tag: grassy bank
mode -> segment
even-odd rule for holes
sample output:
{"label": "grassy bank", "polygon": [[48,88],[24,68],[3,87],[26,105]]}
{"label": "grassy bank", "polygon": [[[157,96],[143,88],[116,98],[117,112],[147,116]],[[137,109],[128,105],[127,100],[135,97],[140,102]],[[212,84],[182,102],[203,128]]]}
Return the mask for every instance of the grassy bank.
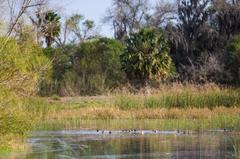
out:
{"label": "grassy bank", "polygon": [[118,108],[122,110],[138,109],[151,108],[191,108],[207,108],[212,109],[219,106],[228,107],[236,107],[240,106],[240,89],[236,88],[220,88],[216,86],[206,85],[208,86],[198,86],[190,85],[186,86],[179,85],[175,86],[168,86],[162,87],[156,90],[154,89],[145,89],[139,92],[135,93],[125,92],[111,93],[104,96],[85,97],[61,98],[57,98],[55,95],[53,98],[49,98],[49,102],[56,104],[61,108],[66,109],[70,108],[97,107],[111,107]]}
{"label": "grassy bank", "polygon": [[[101,121],[108,120],[119,121],[123,120],[131,122],[131,121],[144,120],[153,120],[158,121],[158,125],[151,124],[143,126],[142,128],[155,128],[167,130],[177,129],[175,128],[195,130],[202,129],[222,129],[226,128],[236,130],[240,130],[240,90],[232,88],[221,88],[209,85],[200,87],[191,85],[185,86],[180,85],[176,86],[165,86],[157,90],[144,90],[137,93],[121,92],[109,94],[111,95],[87,97],[67,97],[63,98],[57,97],[38,99],[32,100],[34,107],[30,106],[28,110],[37,113],[42,119],[37,129],[77,129],[87,127],[85,120],[93,122],[97,120]],[[123,129],[132,127],[125,124],[119,124],[111,129]],[[94,128],[103,127],[108,128],[112,126],[107,125],[96,125],[91,127]]]}
{"label": "grassy bank", "polygon": [[131,120],[142,119],[194,119],[192,120],[199,119],[211,119],[223,116],[239,116],[240,114],[240,108],[229,108],[221,107],[215,108],[212,110],[205,108],[194,108],[180,109],[176,108],[168,109],[140,109],[142,110],[135,109],[127,110],[123,110],[116,108],[108,108],[101,107],[97,108],[82,108],[65,110],[55,111],[50,112],[46,118],[48,120],[54,119],[56,120],[67,119],[65,120],[72,119],[80,119],[95,120],[100,119],[104,120],[109,119],[127,119]]}
{"label": "grassy bank", "polygon": [[240,108],[231,108],[219,107],[212,110],[205,108],[193,108],[181,109],[177,108],[167,109],[146,109],[138,110],[140,109],[123,110],[116,108],[108,108],[100,107],[98,108],[82,108],[72,109],[66,110],[54,111],[48,114],[44,121],[43,120],[37,129],[39,130],[43,129],[43,130],[82,129],[143,129],[174,130],[198,130],[221,129],[227,129],[236,131],[240,130]]}
{"label": "grassy bank", "polygon": [[36,98],[21,99],[14,95],[7,92],[3,93],[0,108],[5,111],[0,111],[0,125],[1,129],[0,144],[0,151],[7,151],[13,149],[24,149],[24,138],[33,130],[53,130],[76,129],[148,129],[171,130],[193,130],[226,129],[240,131],[240,93],[239,89],[231,88],[221,88],[209,85],[200,87],[191,85],[185,86],[180,85],[176,86],[164,86],[158,89],[145,89],[136,93],[125,91],[112,92],[103,96],[81,97],[65,97],[61,98],[56,96],[45,98],[36,97]]}

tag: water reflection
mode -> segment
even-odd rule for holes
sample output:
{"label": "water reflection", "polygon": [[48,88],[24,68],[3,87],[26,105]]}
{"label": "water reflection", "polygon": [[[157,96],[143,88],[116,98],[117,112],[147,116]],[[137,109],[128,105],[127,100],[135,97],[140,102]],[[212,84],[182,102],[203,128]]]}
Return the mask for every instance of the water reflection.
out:
{"label": "water reflection", "polygon": [[223,133],[207,133],[199,135],[200,134],[182,134],[180,135],[174,132],[169,132],[151,133],[147,131],[144,133],[125,133],[118,131],[114,131],[110,133],[106,132],[102,133],[103,132],[89,131],[64,131],[60,132],[37,132],[28,141],[32,146],[33,152],[27,155],[26,159],[73,159],[77,158],[86,159],[157,159],[161,158],[166,159],[236,159],[233,143],[233,138],[236,143],[240,143],[239,136],[235,136]]}

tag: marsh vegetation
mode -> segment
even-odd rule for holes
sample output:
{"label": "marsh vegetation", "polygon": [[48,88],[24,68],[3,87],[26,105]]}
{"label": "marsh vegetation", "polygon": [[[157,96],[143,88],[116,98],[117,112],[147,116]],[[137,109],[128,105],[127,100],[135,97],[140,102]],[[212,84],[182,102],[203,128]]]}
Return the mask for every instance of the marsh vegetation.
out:
{"label": "marsh vegetation", "polygon": [[[240,90],[239,86],[240,76],[240,49],[239,26],[240,4],[238,0],[197,0],[159,1],[153,9],[147,0],[113,0],[111,9],[109,9],[104,18],[105,22],[112,25],[114,33],[113,37],[105,37],[98,33],[95,22],[78,13],[67,17],[63,15],[46,0],[0,0],[0,12],[6,14],[6,20],[0,19],[0,153],[25,150],[29,148],[25,141],[33,131],[72,130],[88,129],[92,130],[106,129],[110,131],[119,130],[150,130],[195,132],[199,134],[211,130],[223,131],[223,133],[239,134],[240,128]],[[234,140],[232,149],[239,157],[239,142]],[[151,145],[153,140],[149,138]]]}

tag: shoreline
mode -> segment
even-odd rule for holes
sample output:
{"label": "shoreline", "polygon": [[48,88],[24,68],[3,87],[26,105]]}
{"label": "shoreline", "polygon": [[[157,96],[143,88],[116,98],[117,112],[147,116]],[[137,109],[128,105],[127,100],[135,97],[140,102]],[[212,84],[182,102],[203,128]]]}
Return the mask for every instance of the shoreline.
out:
{"label": "shoreline", "polygon": [[[223,88],[215,88],[190,86],[188,87],[169,87],[158,90],[151,90],[149,95],[141,92],[135,94],[128,92],[122,92],[105,95],[96,96],[64,97],[60,97],[56,96],[44,98],[35,96],[27,99],[21,99],[22,104],[21,109],[22,115],[19,121],[21,124],[32,123],[31,125],[26,125],[22,131],[27,132],[42,130],[77,130],[86,129],[120,130],[129,129],[148,130],[191,131],[197,131],[201,132],[205,130],[219,129],[240,132],[240,93],[239,89]],[[0,144],[3,148],[8,147],[10,152],[16,148],[15,145],[9,145],[7,138],[2,138],[5,142]],[[25,136],[21,137],[11,136],[12,140],[23,140]],[[21,146],[20,142],[17,146]]]}

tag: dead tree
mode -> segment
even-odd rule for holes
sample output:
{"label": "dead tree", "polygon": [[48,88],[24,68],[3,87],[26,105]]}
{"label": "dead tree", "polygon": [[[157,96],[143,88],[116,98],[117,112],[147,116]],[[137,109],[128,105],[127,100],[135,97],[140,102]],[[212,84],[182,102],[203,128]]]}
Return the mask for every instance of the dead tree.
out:
{"label": "dead tree", "polygon": [[110,22],[111,22],[114,30],[115,38],[121,41],[123,41],[128,34],[139,29],[143,24],[148,11],[149,6],[148,1],[150,0],[114,0],[113,3],[113,8],[108,10],[108,14],[105,18],[105,21]]}
{"label": "dead tree", "polygon": [[42,5],[44,1],[42,0],[21,0],[20,2],[13,0],[7,0],[10,12],[10,22],[8,30],[6,36],[9,37],[12,33],[13,32],[15,27],[19,21],[22,16],[26,13],[27,9],[34,7],[36,7]]}

